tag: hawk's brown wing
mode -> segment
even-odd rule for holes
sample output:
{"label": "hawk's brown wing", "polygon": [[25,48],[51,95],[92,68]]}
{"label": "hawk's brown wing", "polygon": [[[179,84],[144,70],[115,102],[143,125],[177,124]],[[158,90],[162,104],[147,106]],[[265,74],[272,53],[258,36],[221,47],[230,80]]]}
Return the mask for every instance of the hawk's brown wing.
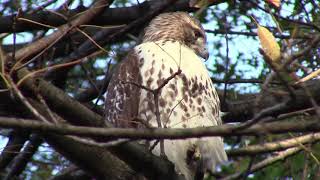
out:
{"label": "hawk's brown wing", "polygon": [[107,89],[107,92],[105,104],[105,119],[113,124],[117,127],[134,127],[135,119],[138,114],[139,106],[140,88],[134,84],[141,84],[141,77],[139,71],[139,59],[134,50],[129,52],[125,59],[121,62],[117,69],[112,76],[110,83]]}

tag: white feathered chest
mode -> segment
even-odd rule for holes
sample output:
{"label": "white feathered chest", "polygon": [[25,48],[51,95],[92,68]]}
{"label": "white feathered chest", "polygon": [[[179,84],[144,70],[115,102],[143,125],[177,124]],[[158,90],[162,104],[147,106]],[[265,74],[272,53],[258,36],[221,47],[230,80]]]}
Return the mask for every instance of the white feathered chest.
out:
{"label": "white feathered chest", "polygon": [[[142,85],[150,89],[155,89],[161,85],[164,81],[177,72],[180,67],[181,73],[177,75],[172,79],[163,87],[159,96],[159,110],[162,127],[171,128],[188,128],[208,126],[213,126],[221,124],[219,101],[216,91],[212,83],[207,70],[202,60],[189,48],[182,45],[178,42],[165,42],[159,41],[144,43],[134,48],[135,52],[138,56],[140,67],[140,74],[142,78]],[[185,140],[165,140],[165,153],[169,159],[175,163],[178,171],[190,177],[193,176],[186,162],[186,151],[193,145],[197,145],[200,149],[201,156],[204,160],[207,168],[213,169],[216,163],[222,161],[226,160],[226,156],[223,146],[222,138],[217,137],[209,138],[196,138]],[[156,112],[153,94],[142,88],[140,94],[138,117],[154,127],[158,127],[155,112]],[[153,152],[158,155],[160,149],[156,147]]]}
{"label": "white feathered chest", "polygon": [[[181,73],[172,79],[163,87],[159,97],[159,109],[163,127],[174,128],[206,126],[212,126],[217,125],[220,120],[219,113],[219,100],[215,89],[212,84],[207,70],[201,59],[190,49],[177,42],[171,42],[169,41],[165,43],[157,42],[143,43],[135,48],[135,51],[138,55],[140,63],[140,71],[142,79],[142,85],[151,89],[155,89],[161,85],[164,81],[177,72],[180,67]],[[154,99],[151,93],[142,89],[141,92],[139,108],[139,117],[146,120],[152,125],[157,126],[155,115]]]}

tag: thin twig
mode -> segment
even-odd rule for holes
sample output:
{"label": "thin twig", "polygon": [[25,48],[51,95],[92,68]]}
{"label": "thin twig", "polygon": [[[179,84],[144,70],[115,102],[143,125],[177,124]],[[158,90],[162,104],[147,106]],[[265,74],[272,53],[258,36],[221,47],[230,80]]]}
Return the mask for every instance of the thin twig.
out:
{"label": "thin twig", "polygon": [[[284,159],[299,152],[302,148],[300,147],[293,147],[295,148],[288,149],[279,153],[278,154],[278,155],[267,158],[260,162],[253,165],[249,172],[252,173],[264,168],[271,165],[276,162]],[[236,179],[243,175],[246,171],[242,171],[228,176],[221,179],[222,180],[227,180]]]}
{"label": "thin twig", "polygon": [[[227,83],[229,79],[229,65],[230,61],[229,54],[229,42],[228,35],[226,32],[225,36],[226,44],[226,58],[225,69],[224,82],[225,80],[224,87],[222,103],[222,106],[225,106],[227,97],[227,91],[228,83]],[[227,30],[227,26],[225,24],[225,30]],[[228,22],[224,23],[227,24],[227,23]],[[227,21],[226,18],[225,20]]]}
{"label": "thin twig", "polygon": [[268,108],[266,108],[262,110],[251,119],[244,123],[239,125],[239,127],[235,131],[242,130],[251,126],[255,124],[264,117],[268,116],[273,114],[273,112],[284,108],[288,106],[288,102],[284,102],[280,103]]}
{"label": "thin twig", "polygon": [[283,150],[297,146],[299,146],[299,144],[313,143],[320,140],[320,133],[312,133],[310,134],[304,135],[297,137],[293,137],[291,138],[278,141],[264,143],[264,144],[255,145],[251,145],[246,147],[235,149],[227,150],[228,156],[238,156],[251,155],[265,153],[276,151]]}
{"label": "thin twig", "polygon": [[34,116],[43,122],[50,123],[47,119],[43,116],[31,105],[27,99],[28,98],[25,98],[21,91],[20,91],[14,82],[11,78],[10,76],[6,76],[8,80],[8,81],[10,84],[11,90],[12,90],[14,94],[16,94],[21,101],[31,112]]}
{"label": "thin twig", "polygon": [[132,140],[128,139],[123,139],[113,140],[105,143],[101,142],[95,142],[94,140],[90,139],[78,138],[80,137],[74,136],[67,136],[70,138],[77,142],[78,142],[92,146],[107,148],[110,147],[120,145],[124,143],[130,142]]}

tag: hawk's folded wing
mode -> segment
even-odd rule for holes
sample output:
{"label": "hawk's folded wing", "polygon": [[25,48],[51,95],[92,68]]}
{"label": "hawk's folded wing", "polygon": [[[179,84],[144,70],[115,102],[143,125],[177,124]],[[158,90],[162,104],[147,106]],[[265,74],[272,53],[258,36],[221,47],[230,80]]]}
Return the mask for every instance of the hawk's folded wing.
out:
{"label": "hawk's folded wing", "polygon": [[117,127],[130,127],[134,126],[134,119],[138,116],[139,104],[140,88],[135,84],[141,84],[141,79],[139,71],[139,62],[138,58],[134,50],[129,52],[125,59],[120,63],[115,72],[114,72],[109,85],[107,89],[107,93],[105,103],[105,119],[113,124]]}

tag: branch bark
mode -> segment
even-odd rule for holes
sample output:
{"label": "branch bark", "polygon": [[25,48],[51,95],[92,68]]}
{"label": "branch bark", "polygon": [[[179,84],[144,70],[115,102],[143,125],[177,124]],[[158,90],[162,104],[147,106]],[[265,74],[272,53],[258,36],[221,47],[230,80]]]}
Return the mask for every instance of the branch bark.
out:
{"label": "branch bark", "polygon": [[279,141],[271,142],[259,145],[252,145],[247,147],[236,149],[232,149],[227,151],[228,156],[234,156],[253,155],[261,153],[265,153],[274,151],[285,150],[285,149],[301,145],[302,144],[308,143],[312,143],[320,140],[320,133],[314,133],[310,134],[292,138]]}
{"label": "branch bark", "polygon": [[39,135],[35,134],[34,133],[31,137],[29,142],[27,143],[22,152],[19,153],[19,154],[15,159],[9,170],[8,174],[5,176],[4,180],[8,180],[17,178],[24,170],[26,168],[27,164],[31,159],[36,152],[43,141]]}
{"label": "branch bark", "polygon": [[29,119],[24,119],[6,118],[0,117],[0,126],[6,128],[10,128],[27,129],[43,133],[51,133],[63,135],[76,135],[90,137],[104,137],[113,140],[121,138],[134,140],[143,139],[153,140],[151,139],[178,139],[213,136],[232,136],[255,135],[275,134],[293,132],[315,132],[320,131],[320,125],[318,120],[286,122],[258,123],[245,129],[237,130],[240,125],[226,124],[218,126],[190,128],[176,128],[172,129],[168,128],[146,128],[142,129],[130,128],[114,128],[110,127],[108,128],[86,127],[75,126],[63,124],[52,124],[44,123]]}
{"label": "branch bark", "polygon": [[0,174],[4,174],[7,167],[20,151],[26,141],[27,141],[29,134],[30,133],[13,131],[10,133],[8,142],[5,147],[2,151],[0,158]]}

